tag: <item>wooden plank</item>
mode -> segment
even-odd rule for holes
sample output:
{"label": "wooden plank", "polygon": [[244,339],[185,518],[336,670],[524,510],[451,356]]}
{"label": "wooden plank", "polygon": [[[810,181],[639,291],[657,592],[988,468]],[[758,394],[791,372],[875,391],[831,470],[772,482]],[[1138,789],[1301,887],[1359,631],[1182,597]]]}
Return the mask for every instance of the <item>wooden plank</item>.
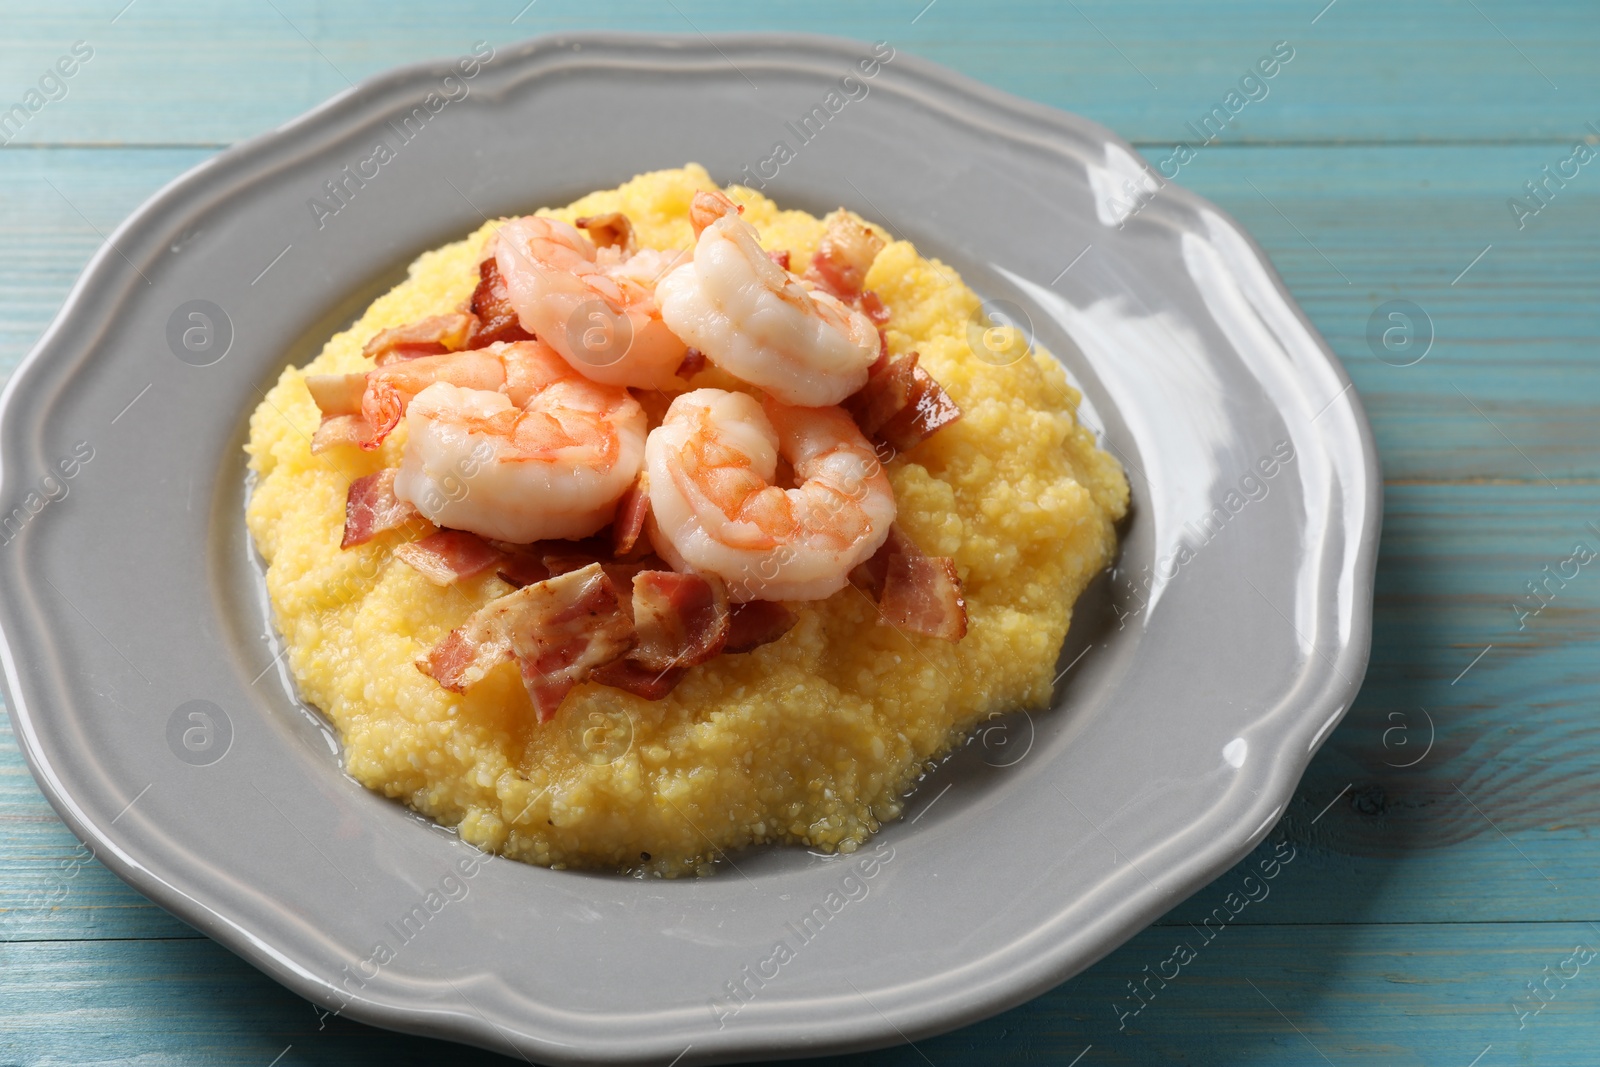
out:
{"label": "wooden plank", "polygon": [[1323,4],[1241,0],[1196,5],[1179,0],[1130,5],[1104,0],[984,5],[912,2],[864,8],[847,0],[796,0],[758,5],[729,0],[673,5],[636,0],[596,7],[573,0],[545,0],[530,6],[498,0],[388,7],[312,4],[310,0],[136,3],[71,0],[9,12],[0,58],[0,90],[17,100],[77,40],[87,41],[95,56],[68,84],[67,96],[44,106],[17,138],[24,143],[231,143],[297,115],[358,80],[399,63],[463,53],[479,38],[502,47],[534,34],[597,28],[684,33],[706,30],[793,30],[889,41],[1013,93],[1088,115],[1137,141],[1169,144],[1225,97],[1278,40],[1289,41],[1295,56],[1237,116],[1224,141],[1439,141],[1570,140],[1599,117],[1600,74],[1592,60],[1595,15],[1585,0],[1540,3],[1536,20],[1508,0],[1436,0],[1400,5],[1373,0],[1342,0],[1317,16]]}
{"label": "wooden plank", "polygon": [[31,776],[13,737],[9,718],[0,716],[0,943],[47,939],[201,937],[198,933],[121,882],[82,845],[48,805]]}
{"label": "wooden plank", "polygon": [[[1299,857],[1268,897],[1238,919],[1242,924],[1283,923],[1579,921],[1600,915],[1600,844],[1589,831],[1600,816],[1600,728],[1591,713],[1600,670],[1592,651],[1600,634],[1600,555],[1563,587],[1552,582],[1549,606],[1521,621],[1512,605],[1537,606],[1525,586],[1570,557],[1577,541],[1600,553],[1600,485],[1394,485],[1387,494],[1371,668],[1355,706],[1314,760],[1273,838],[1286,837]],[[74,852],[75,843],[39,797],[8,734],[0,737],[0,901],[0,939],[187,936],[189,931]],[[1162,920],[1177,925],[1202,922],[1272,850],[1270,843]]]}
{"label": "wooden plank", "polygon": [[[1267,249],[1291,289],[1351,373],[1371,417],[1388,478],[1399,480],[1567,480],[1600,477],[1600,330],[1600,172],[1561,191],[1520,232],[1504,202],[1555,156],[1547,146],[1501,147],[1214,148],[1183,169],[1180,179],[1233,213]],[[198,149],[34,149],[0,151],[0,182],[15,209],[0,221],[0,372],[9,371],[44,329],[82,265],[107,233],[149,193],[208,154]],[[1367,340],[1368,323],[1381,304],[1398,298],[1421,305],[1438,336],[1430,353],[1413,367],[1381,362]],[[1457,281],[1463,270],[1489,244],[1494,246]]]}
{"label": "wooden plank", "polygon": [[[1526,924],[1217,926],[1209,934],[1158,927],[1147,930],[1079,977],[994,1019],[910,1046],[816,1063],[916,1067],[934,1064],[1227,1065],[1419,1067],[1425,1065],[1535,1063],[1543,1067],[1593,1067],[1593,1017],[1600,1008],[1600,932],[1588,923]],[[278,986],[208,939],[107,942],[60,941],[0,945],[0,1057],[7,1063],[87,1063],[125,1063],[198,1063],[249,1066],[477,1063],[521,1062],[373,1029],[327,1014]],[[1545,991],[1537,1001],[1529,982]]]}
{"label": "wooden plank", "polygon": [[[1522,187],[1563,154],[1532,146],[1225,150],[1202,155],[1180,173],[1180,180],[1232,213],[1263,244],[1293,294],[1348,369],[1372,421],[1387,478],[1563,480],[1594,477],[1600,442],[1600,308],[1592,298],[1600,283],[1600,173],[1551,191],[1548,204],[1520,228],[1507,203],[1514,195],[1537,207]],[[1405,366],[1418,352],[1391,354],[1368,336],[1381,307],[1395,299],[1413,302],[1436,339],[1420,362]],[[1158,166],[1166,153],[1145,152]]]}
{"label": "wooden plank", "polygon": [[214,153],[208,149],[119,150],[51,149],[0,149],[0,187],[6,190],[6,211],[0,218],[0,374],[8,375],[49,324],[84,265],[118,224],[161,186]]}

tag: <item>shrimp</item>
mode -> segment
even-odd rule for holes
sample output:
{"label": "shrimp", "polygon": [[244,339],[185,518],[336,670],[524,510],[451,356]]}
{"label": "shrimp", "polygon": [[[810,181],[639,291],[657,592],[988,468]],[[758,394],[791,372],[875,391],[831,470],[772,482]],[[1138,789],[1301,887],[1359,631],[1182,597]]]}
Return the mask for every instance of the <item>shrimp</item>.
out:
{"label": "shrimp", "polygon": [[506,392],[514,406],[521,407],[550,376],[552,366],[567,370],[558,363],[552,363],[556,353],[538,341],[492,344],[482,349],[422,357],[386,364],[367,373],[360,406],[362,415],[372,430],[370,438],[361,444],[364,449],[375,450],[399,422],[411,400],[429,386],[441,381],[467,389]]}
{"label": "shrimp", "polygon": [[[793,408],[768,398],[763,405],[745,393],[701,388],[674,398],[662,424],[651,432],[644,449],[652,513],[649,529],[653,546],[674,568],[712,574],[726,581],[731,601],[821,599],[844,587],[851,569],[871,557],[884,542],[897,512],[892,488],[870,444],[841,408]],[[786,489],[773,484],[779,454],[793,466],[797,487]]]}
{"label": "shrimp", "polygon": [[655,289],[664,321],[678,336],[728,373],[763,389],[783,403],[814,408],[838,404],[866,384],[869,369],[879,355],[880,342],[875,323],[826,292],[815,289],[774,262],[759,246],[755,229],[739,218],[735,205],[722,194],[696,192],[690,216],[699,234],[691,261],[674,269]]}
{"label": "shrimp", "polygon": [[551,349],[535,341],[503,346],[504,381],[496,388],[465,386],[442,377],[417,392],[406,408],[407,437],[393,492],[439,525],[517,544],[549,538],[579,538],[595,533],[611,521],[618,499],[634,484],[642,464],[647,426],[645,411],[624,387],[595,383],[574,370]]}
{"label": "shrimp", "polygon": [[550,345],[575,369],[592,380],[607,384],[666,390],[682,384],[674,375],[688,348],[665,324],[654,294],[655,283],[684,254],[647,249],[628,254],[623,243],[598,249],[580,230],[558,220],[531,215],[509,221],[498,230],[491,248],[522,327]]}

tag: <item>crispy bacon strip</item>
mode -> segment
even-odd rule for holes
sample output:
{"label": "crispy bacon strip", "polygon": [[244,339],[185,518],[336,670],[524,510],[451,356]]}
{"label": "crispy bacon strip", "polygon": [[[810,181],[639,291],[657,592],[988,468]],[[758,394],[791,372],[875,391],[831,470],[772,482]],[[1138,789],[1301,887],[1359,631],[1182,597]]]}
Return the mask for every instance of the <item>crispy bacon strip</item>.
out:
{"label": "crispy bacon strip", "polygon": [[886,542],[873,557],[852,571],[850,581],[866,590],[878,603],[883,621],[910,632],[952,641],[959,641],[968,631],[968,618],[961,584],[954,560],[948,557],[929,557],[896,525],[892,525]]}
{"label": "crispy bacon strip", "polygon": [[478,610],[425,655],[415,661],[417,668],[437,681],[445,688],[460,694],[480,682],[491,669],[512,657],[511,638],[506,616],[516,613],[517,605],[505,603],[514,593],[496,599]]}
{"label": "crispy bacon strip", "polygon": [[505,283],[499,272],[496,259],[492,254],[479,264],[480,281],[470,299],[469,310],[478,319],[478,325],[466,343],[466,348],[477,349],[499,342],[531,341],[535,337],[522,327],[515,310],[511,304]]}
{"label": "crispy bacon strip", "polygon": [[890,311],[874,290],[863,290],[860,295],[858,305],[861,311],[876,324],[881,327],[890,320]]}
{"label": "crispy bacon strip", "polygon": [[938,430],[960,418],[961,410],[936,381],[918,365],[918,354],[913,352],[899,358],[879,362],[870,373],[867,384],[842,405],[852,416],[863,433],[882,440],[901,452],[908,451]]}
{"label": "crispy bacon strip", "polygon": [[478,323],[474,315],[459,312],[428,317],[417,322],[381,331],[368,341],[362,353],[380,365],[426,355],[434,355],[463,349]]}
{"label": "crispy bacon strip", "polygon": [[372,437],[371,425],[359,414],[326,416],[312,436],[310,450],[314,454],[319,454],[333,447],[341,445],[358,446]]}
{"label": "crispy bacon strip", "polygon": [[799,617],[781,602],[756,600],[733,605],[730,610],[729,633],[722,652],[731,654],[744,653],[777,640],[794,627]]}
{"label": "crispy bacon strip", "polygon": [[854,303],[862,294],[865,277],[884,244],[883,239],[861,221],[840,212],[831,218],[803,277],[846,303]]}
{"label": "crispy bacon strip", "polygon": [[434,585],[445,586],[479,574],[503,561],[503,554],[474,533],[457,530],[442,530],[414,542],[395,548],[395,556],[415,569]]}
{"label": "crispy bacon strip", "polygon": [[686,380],[703,370],[707,361],[703,353],[697,348],[689,347],[686,351],[683,359],[674,375]]}
{"label": "crispy bacon strip", "polygon": [[713,577],[662,570],[642,571],[633,578],[632,600],[634,623],[638,640],[629,658],[647,669],[662,671],[675,667],[692,667],[719,655],[727,640],[730,627],[727,593],[721,581]]}
{"label": "crispy bacon strip", "polygon": [[616,587],[598,564],[527,586],[489,602],[418,661],[417,667],[452,691],[462,692],[483,678],[490,669],[510,658],[515,660],[541,723],[553,718],[569,690],[589,678],[595,670],[625,654],[633,643],[633,626],[621,609]]}
{"label": "crispy bacon strip", "polygon": [[365,373],[307,375],[304,379],[307,389],[324,417],[359,414],[367,383]]}
{"label": "crispy bacon strip", "polygon": [[622,559],[632,554],[639,542],[650,510],[647,476],[642,470],[635,482],[618,501],[612,524],[612,547],[615,557]]}
{"label": "crispy bacon strip", "polygon": [[618,247],[624,256],[631,256],[637,249],[632,223],[622,212],[612,212],[602,215],[581,217],[575,220],[574,226],[587,232],[591,240],[597,248]]}
{"label": "crispy bacon strip", "polygon": [[543,552],[535,546],[501,546],[502,561],[497,572],[499,578],[518,588],[544,581],[551,577],[551,571],[543,563]]}
{"label": "crispy bacon strip", "polygon": [[398,498],[394,492],[394,482],[397,471],[393,468],[387,468],[352,481],[347,491],[346,518],[341,548],[347,549],[368,542],[380,533],[401,527],[412,521],[421,519],[421,515],[413,505]]}
{"label": "crispy bacon strip", "polygon": [[651,670],[626,657],[612,661],[597,669],[591,676],[591,680],[603,685],[619,689],[646,700],[654,701],[665,699],[688,672],[688,667],[672,667],[662,671]]}

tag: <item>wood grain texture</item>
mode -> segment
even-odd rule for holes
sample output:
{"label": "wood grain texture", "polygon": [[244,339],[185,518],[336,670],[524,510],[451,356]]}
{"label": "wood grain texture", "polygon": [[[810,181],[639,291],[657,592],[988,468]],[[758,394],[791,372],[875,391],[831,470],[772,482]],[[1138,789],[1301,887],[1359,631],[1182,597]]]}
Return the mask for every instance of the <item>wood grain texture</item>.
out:
{"label": "wood grain texture", "polygon": [[1340,0],[1312,24],[1324,2],[1221,1],[1214,3],[1031,0],[1000,5],[902,0],[865,5],[839,0],[753,4],[737,0],[669,4],[631,0],[598,7],[576,0],[525,2],[482,0],[457,4],[333,5],[303,0],[222,0],[206,4],[139,0],[112,21],[126,0],[73,0],[7,13],[0,90],[18,97],[73,41],[86,40],[96,53],[63,99],[42,109],[17,140],[29,143],[230,143],[288,119],[358,80],[395,64],[462,53],[480,38],[500,47],[536,34],[598,27],[657,32],[792,30],[887,41],[1014,93],[1088,115],[1138,142],[1169,143],[1226,95],[1275,41],[1287,40],[1296,52],[1261,100],[1242,109],[1225,141],[1276,142],[1570,140],[1600,116],[1600,73],[1591,59],[1596,15],[1586,0],[1549,0],[1533,16],[1509,0],[1428,0],[1400,5],[1374,0]]}
{"label": "wood grain texture", "polygon": [[[1154,165],[1276,40],[1292,42],[1295,58],[1177,178],[1239,218],[1266,249],[1301,305],[1351,373],[1372,421],[1388,479],[1371,666],[1356,705],[1313,762],[1281,823],[1254,854],[1083,975],[996,1019],[909,1047],[833,1061],[854,1064],[1033,1063],[1591,1065],[1600,1028],[1600,958],[1563,980],[1575,947],[1600,948],[1599,845],[1600,697],[1600,559],[1554,580],[1578,543],[1600,552],[1600,171],[1587,166],[1520,228],[1506,201],[1569,154],[1576,138],[1600,142],[1600,13],[1586,0],[1514,6],[1509,0],[1124,2],[886,3],[621,0],[602,9],[573,0],[325,5],[308,1],[77,0],[0,15],[0,110],[21,97],[74,41],[88,41],[95,55],[0,151],[0,376],[35,342],[101,238],[156,188],[221,147],[279,124],[357,80],[398,63],[455,54],[480,38],[501,46],[536,33],[603,26],[650,31],[793,29],[888,41],[1004,89],[1093,117],[1137,143]],[[521,1063],[370,1029],[319,1012],[133,892],[80,848],[34,787],[7,727],[0,731],[0,1065]],[[1397,298],[1422,306],[1437,336],[1425,360],[1407,368],[1382,363],[1366,338],[1375,308]],[[1262,872],[1284,848],[1294,855],[1270,880]],[[1195,956],[1170,976],[1180,942]]]}
{"label": "wood grain texture", "polygon": [[[1178,178],[1229,211],[1261,241],[1296,297],[1350,372],[1374,426],[1386,474],[1389,479],[1559,481],[1600,477],[1600,303],[1600,165],[1574,182],[1519,231],[1504,201],[1559,154],[1542,145],[1207,148]],[[0,372],[9,372],[49,322],[82,265],[122,218],[158,187],[210,154],[204,149],[131,149],[37,148],[0,150],[0,183],[14,209],[0,220]],[[1367,340],[1368,323],[1380,305],[1399,298],[1421,305],[1437,337],[1427,357],[1412,367],[1381,362]],[[1457,277],[1486,245],[1494,245],[1458,282]]]}
{"label": "wood grain texture", "polygon": [[[1067,1065],[1089,1048],[1079,1065],[1227,1067],[1352,1067],[1465,1067],[1490,1047],[1481,1064],[1533,1063],[1543,1067],[1593,1067],[1593,1017],[1600,1007],[1600,958],[1581,965],[1573,950],[1600,951],[1600,932],[1587,922],[1508,925],[1246,926],[1215,928],[1209,943],[1201,932],[1156,926],[1140,934],[1088,972],[1029,1003],[983,1023],[896,1049],[813,1062],[823,1066],[923,1067],[967,1063]],[[0,960],[10,997],[0,1020],[0,1064],[151,1064],[349,1065],[509,1064],[523,1060],[375,1030],[327,1013],[277,985],[208,939],[0,944]],[[1190,946],[1188,962],[1178,967],[1177,946]]]}

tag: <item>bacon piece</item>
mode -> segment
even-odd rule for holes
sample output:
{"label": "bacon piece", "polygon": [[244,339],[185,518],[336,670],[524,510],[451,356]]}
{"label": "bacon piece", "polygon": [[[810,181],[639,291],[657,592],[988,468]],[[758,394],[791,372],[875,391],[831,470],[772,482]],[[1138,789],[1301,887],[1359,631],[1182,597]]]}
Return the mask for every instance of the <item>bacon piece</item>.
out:
{"label": "bacon piece", "polygon": [[619,689],[646,700],[654,701],[665,699],[688,672],[688,667],[671,667],[662,671],[649,670],[627,657],[609,662],[592,673],[591,680],[600,684]]}
{"label": "bacon piece", "polygon": [[890,311],[874,291],[870,290],[863,290],[860,295],[858,305],[861,311],[872,321],[880,327],[887,323],[890,318]]}
{"label": "bacon piece", "polygon": [[650,510],[647,476],[642,470],[635,482],[623,495],[617,503],[612,524],[612,547],[614,555],[620,559],[629,556],[638,544]]}
{"label": "bacon piece", "polygon": [[395,556],[414,568],[433,584],[444,586],[479,574],[502,561],[503,554],[472,532],[456,530],[442,530],[416,541],[395,548]]}
{"label": "bacon piece", "polygon": [[526,545],[495,545],[506,557],[497,575],[512,585],[522,586],[597,564],[601,565],[618,589],[624,592],[623,609],[631,618],[632,606],[631,588],[634,577],[641,572],[651,570],[671,570],[666,562],[649,551],[633,560],[616,559],[609,542],[597,536],[576,541],[548,540]]}
{"label": "bacon piece", "polygon": [[340,548],[347,549],[368,542],[380,533],[401,527],[423,517],[413,505],[398,498],[394,492],[396,468],[386,468],[375,473],[358,478],[351,482],[347,492],[345,528]]}
{"label": "bacon piece", "polygon": [[521,588],[483,606],[416,663],[420,669],[454,692],[463,692],[505,659],[515,659],[540,723],[553,718],[568,692],[599,668],[625,654],[633,642],[633,626],[621,609],[616,588],[597,563],[587,567]]}
{"label": "bacon piece", "polygon": [[597,563],[609,563],[613,561],[612,547],[608,541],[598,536],[576,540],[548,540],[535,543],[527,547],[537,555],[554,576]]}
{"label": "bacon piece", "polygon": [[620,560],[615,558],[610,543],[597,537],[574,541],[544,541],[528,548],[540,553],[542,562],[552,575],[559,575],[596,563],[601,564],[620,589],[629,589],[634,576],[645,570],[671,570],[667,563],[650,552],[634,560]]}
{"label": "bacon piece", "polygon": [[902,452],[909,450],[943,427],[957,420],[962,412],[934,379],[918,365],[918,354],[913,352],[887,362],[870,374],[867,384],[842,405],[852,416],[863,433],[876,437]]}
{"label": "bacon piece", "polygon": [[536,550],[536,546],[506,546],[501,549],[502,561],[497,573],[498,577],[510,584],[519,588],[546,580],[552,576],[549,568],[544,565],[542,552]]}
{"label": "bacon piece", "polygon": [[729,633],[729,607],[723,582],[713,577],[662,570],[639,572],[633,579],[632,602],[637,642],[628,658],[648,669],[660,671],[675,667],[691,667],[711,659],[722,651]]}
{"label": "bacon piece", "polygon": [[850,580],[864,589],[877,600],[883,621],[910,632],[951,641],[959,641],[967,632],[968,618],[961,584],[954,560],[948,557],[929,557],[896,525],[891,525],[888,539],[875,555],[851,572]]}
{"label": "bacon piece", "polygon": [[684,358],[675,372],[675,376],[688,380],[703,370],[707,362],[703,353],[696,348],[691,347],[686,350]]}
{"label": "bacon piece", "polygon": [[496,258],[491,255],[479,264],[480,281],[469,301],[470,312],[478,319],[478,325],[466,343],[466,348],[477,349],[499,342],[531,341],[535,336],[523,328],[515,310],[510,303],[507,287],[499,272]]}
{"label": "bacon piece", "polygon": [[624,256],[631,256],[637,249],[632,224],[626,215],[620,212],[613,212],[601,215],[581,217],[575,220],[574,226],[587,232],[596,248],[618,247]]}
{"label": "bacon piece", "polygon": [[502,614],[511,610],[513,606],[501,603],[516,593],[492,601],[476,612],[425,655],[415,661],[419,670],[438,681],[445,688],[460,694],[475,685],[494,667],[512,658],[511,637]]}
{"label": "bacon piece", "polygon": [[303,381],[324,418],[339,416],[359,414],[367,382],[365,373],[306,375]]}
{"label": "bacon piece", "polygon": [[426,355],[434,355],[463,349],[478,323],[473,314],[458,312],[428,317],[417,322],[381,331],[368,341],[363,350],[363,354],[374,359],[378,366]]}
{"label": "bacon piece", "polygon": [[782,250],[767,250],[768,257],[777,265],[787,272],[790,268],[790,251],[786,249]]}
{"label": "bacon piece", "polygon": [[319,454],[333,447],[341,445],[358,446],[372,437],[371,427],[360,414],[326,416],[312,436],[310,450],[314,454]]}
{"label": "bacon piece", "polygon": [[691,200],[689,215],[694,234],[697,240],[704,229],[729,213],[743,214],[744,206],[735,204],[726,194],[716,190],[700,190],[695,193]]}
{"label": "bacon piece", "polygon": [[803,277],[846,303],[853,303],[861,296],[866,276],[885,242],[869,227],[856,218],[840,213],[829,221],[816,251],[813,255]]}
{"label": "bacon piece", "polygon": [[722,652],[730,654],[745,653],[763,645],[777,640],[794,627],[799,617],[781,602],[755,600],[734,605],[730,608],[729,633]]}

